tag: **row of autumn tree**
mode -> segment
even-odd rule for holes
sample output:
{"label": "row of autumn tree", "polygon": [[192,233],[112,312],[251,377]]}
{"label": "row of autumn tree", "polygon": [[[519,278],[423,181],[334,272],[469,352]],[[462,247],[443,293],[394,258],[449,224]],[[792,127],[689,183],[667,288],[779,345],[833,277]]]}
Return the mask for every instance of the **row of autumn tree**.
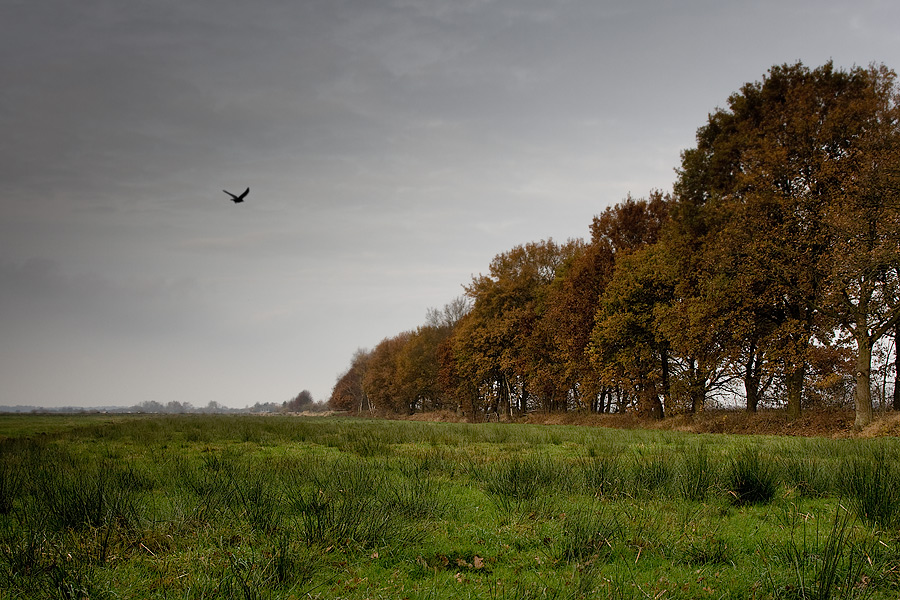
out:
{"label": "row of autumn tree", "polygon": [[[813,70],[799,64],[772,67],[762,81],[745,85],[697,131],[697,146],[684,152],[672,193],[653,192],[645,199],[628,198],[593,219],[590,240],[531,242],[495,257],[487,274],[475,277],[461,297],[440,310],[430,310],[424,327],[386,339],[371,351],[359,350],[335,386],[329,403],[335,410],[405,412],[449,409],[460,411],[473,419],[542,410],[634,411],[652,417],[703,410],[712,397],[737,394],[750,412],[768,401],[785,407],[791,416],[849,382],[859,427],[872,421],[873,353],[887,340],[900,336],[900,94],[895,74],[883,66],[842,70],[828,64]],[[894,405],[900,409],[900,391],[894,382]]]}

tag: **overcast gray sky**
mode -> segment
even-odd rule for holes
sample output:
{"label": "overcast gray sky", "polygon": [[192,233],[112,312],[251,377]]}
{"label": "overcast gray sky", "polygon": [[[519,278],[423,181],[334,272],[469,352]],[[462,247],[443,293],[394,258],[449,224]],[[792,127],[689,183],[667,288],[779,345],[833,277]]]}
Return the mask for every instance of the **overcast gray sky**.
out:
{"label": "overcast gray sky", "polygon": [[[0,405],[102,406],[175,401],[204,406],[211,400],[234,407],[288,400],[304,388],[323,401],[357,349],[423,324],[427,308],[444,306],[499,253],[526,242],[587,236],[591,217],[626,197],[671,188],[681,149],[689,147],[707,115],[745,82],[759,80],[771,65],[801,60],[813,68],[831,59],[841,68],[878,62],[900,69],[900,4],[892,0],[682,0],[308,0],[244,2],[225,0],[5,0],[0,12]],[[245,204],[233,205],[221,189],[237,193],[252,188]]]}

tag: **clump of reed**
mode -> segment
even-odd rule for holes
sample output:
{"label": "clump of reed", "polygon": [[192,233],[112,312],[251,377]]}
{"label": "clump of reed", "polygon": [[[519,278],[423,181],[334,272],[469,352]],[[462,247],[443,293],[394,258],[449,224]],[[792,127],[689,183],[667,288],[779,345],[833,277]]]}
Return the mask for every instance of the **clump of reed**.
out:
{"label": "clump of reed", "polygon": [[897,503],[897,499],[900,495],[900,468],[896,463],[896,456],[889,454],[881,447],[864,452],[848,461],[841,477],[841,491],[858,516],[868,522],[883,527],[893,527],[900,518],[900,507]]}
{"label": "clump of reed", "polygon": [[757,449],[748,447],[739,452],[737,456],[731,459],[726,475],[725,485],[732,502],[737,505],[756,504],[762,504],[770,502],[774,497],[777,491],[779,482],[777,471],[772,461],[762,456]]}

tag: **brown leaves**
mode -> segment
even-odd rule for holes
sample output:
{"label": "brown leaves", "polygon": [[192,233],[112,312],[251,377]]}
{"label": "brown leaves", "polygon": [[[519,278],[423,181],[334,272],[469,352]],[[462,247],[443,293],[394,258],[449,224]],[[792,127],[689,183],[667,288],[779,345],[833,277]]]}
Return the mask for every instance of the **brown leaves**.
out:
{"label": "brown leaves", "polygon": [[417,561],[421,566],[433,569],[442,569],[455,570],[459,569],[470,570],[481,570],[485,568],[486,559],[476,554],[469,557],[464,555],[453,558],[442,554],[438,554],[428,559],[420,556]]}

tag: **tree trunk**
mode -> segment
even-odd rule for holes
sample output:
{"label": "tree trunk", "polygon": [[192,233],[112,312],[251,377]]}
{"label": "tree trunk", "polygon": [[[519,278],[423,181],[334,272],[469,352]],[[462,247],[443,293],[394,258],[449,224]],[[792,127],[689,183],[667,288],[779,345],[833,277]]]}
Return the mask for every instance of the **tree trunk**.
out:
{"label": "tree trunk", "polygon": [[660,420],[664,418],[664,405],[655,384],[650,384],[652,385],[645,386],[643,392],[645,397],[644,404],[646,407],[646,414],[655,420]]}
{"label": "tree trunk", "polygon": [[669,368],[669,362],[667,345],[663,344],[660,350],[662,385],[662,394],[664,403],[661,403],[657,394],[656,402],[660,404],[657,418],[663,418],[663,405],[667,406],[671,409],[671,404]]}
{"label": "tree trunk", "polygon": [[701,412],[705,409],[705,403],[707,390],[706,389],[705,380],[698,379],[692,384],[691,395],[691,411],[693,415]]}
{"label": "tree trunk", "polygon": [[747,403],[746,408],[746,412],[755,413],[758,411],[759,395],[759,390],[757,386],[747,386],[745,380],[746,399]]}
{"label": "tree trunk", "polygon": [[859,335],[857,339],[856,378],[855,401],[856,415],[854,429],[860,429],[870,424],[873,419],[873,410],[871,396],[871,361],[872,347],[867,335]]}
{"label": "tree trunk", "polygon": [[511,398],[512,392],[510,386],[508,377],[505,375],[501,375],[500,388],[500,392],[497,406],[495,411],[498,422],[502,416],[500,415],[506,416],[510,414],[511,404]]}
{"label": "tree trunk", "polygon": [[658,395],[654,394],[650,399],[649,416],[655,420],[662,420],[664,417],[664,410],[663,405]]}
{"label": "tree trunk", "polygon": [[895,374],[893,394],[893,409],[896,411],[900,411],[900,384],[900,358],[900,322],[895,326],[894,339],[895,367]]}
{"label": "tree trunk", "polygon": [[755,344],[750,348],[749,357],[745,365],[743,381],[744,383],[747,403],[746,412],[757,413],[760,396],[760,362],[757,356]]}
{"label": "tree trunk", "polygon": [[803,386],[805,376],[806,366],[804,362],[804,364],[786,376],[787,400],[787,409],[786,411],[790,419],[798,419],[801,415],[801,405]]}
{"label": "tree trunk", "polygon": [[699,362],[692,358],[689,361],[689,384],[690,412],[696,414],[704,410],[707,391],[706,380],[701,374],[701,370],[698,363]]}

